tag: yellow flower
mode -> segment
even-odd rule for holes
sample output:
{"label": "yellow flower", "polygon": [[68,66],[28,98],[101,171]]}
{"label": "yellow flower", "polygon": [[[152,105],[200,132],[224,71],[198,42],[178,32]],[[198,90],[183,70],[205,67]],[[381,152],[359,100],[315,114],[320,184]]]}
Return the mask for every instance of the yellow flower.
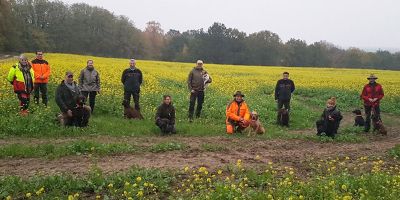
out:
{"label": "yellow flower", "polygon": [[221,175],[223,171],[221,170],[219,170],[217,171],[218,175]]}
{"label": "yellow flower", "polygon": [[73,195],[69,195],[68,198],[68,200],[74,200],[74,196]]}
{"label": "yellow flower", "polygon": [[140,176],[136,178],[136,180],[137,182],[141,182],[142,180],[142,178]]}
{"label": "yellow flower", "polygon": [[256,155],[255,159],[258,160],[260,159],[260,156],[258,155]]}
{"label": "yellow flower", "polygon": [[136,196],[138,197],[142,197],[143,195],[143,191],[141,190],[139,191],[138,192]]}
{"label": "yellow flower", "polygon": [[96,195],[96,199],[101,199],[101,196],[100,195]]}
{"label": "yellow flower", "polygon": [[130,184],[127,180],[125,183],[125,186],[129,186]]}
{"label": "yellow flower", "polygon": [[12,197],[10,195],[6,197],[6,200],[12,200]]}
{"label": "yellow flower", "polygon": [[29,198],[33,195],[30,193],[26,193],[25,197],[26,196],[28,198]]}
{"label": "yellow flower", "polygon": [[342,190],[347,191],[347,186],[344,184],[341,186]]}
{"label": "yellow flower", "polygon": [[185,173],[186,172],[190,169],[189,168],[187,165],[184,169]]}
{"label": "yellow flower", "polygon": [[111,182],[108,186],[109,188],[113,188],[113,184]]}

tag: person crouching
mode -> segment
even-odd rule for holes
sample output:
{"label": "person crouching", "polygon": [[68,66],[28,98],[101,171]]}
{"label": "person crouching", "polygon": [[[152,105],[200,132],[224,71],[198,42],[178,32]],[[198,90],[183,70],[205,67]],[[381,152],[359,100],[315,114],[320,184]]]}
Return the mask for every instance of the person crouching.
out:
{"label": "person crouching", "polygon": [[337,133],[340,123],[343,117],[342,116],[339,110],[337,109],[336,104],[336,99],[335,97],[331,97],[331,98],[327,100],[327,106],[324,110],[319,121],[316,122],[317,128],[317,135],[319,136],[323,133],[325,133],[327,137],[328,136],[334,138]]}
{"label": "person crouching", "polygon": [[73,72],[66,72],[65,78],[57,88],[56,93],[56,102],[62,113],[58,115],[58,119],[61,125],[68,126],[76,126],[83,127],[87,126],[89,121],[91,110],[89,106],[84,105],[84,99],[76,83],[73,79]]}
{"label": "person crouching", "polygon": [[176,133],[175,124],[175,109],[173,105],[172,104],[172,100],[170,95],[164,95],[162,104],[157,108],[157,112],[155,118],[155,123],[161,130],[162,134],[170,134],[170,133],[174,134]]}
{"label": "person crouching", "polygon": [[245,128],[249,126],[250,114],[249,108],[243,98],[246,95],[242,94],[239,90],[232,96],[234,96],[234,100],[229,103],[226,109],[226,130],[228,134],[232,134],[236,132],[242,132]]}

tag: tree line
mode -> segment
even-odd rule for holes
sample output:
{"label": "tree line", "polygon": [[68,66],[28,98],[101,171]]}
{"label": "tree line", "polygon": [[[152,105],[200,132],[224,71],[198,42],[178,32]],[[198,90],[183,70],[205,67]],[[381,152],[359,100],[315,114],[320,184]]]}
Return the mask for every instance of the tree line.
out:
{"label": "tree line", "polygon": [[69,5],[60,1],[38,0],[0,0],[0,52],[6,53],[29,52],[40,50],[47,52],[54,52],[84,54],[109,57],[133,57],[141,59],[152,59],[157,60],[191,62],[200,58],[210,63],[257,65],[308,66],[364,68],[393,69],[400,69],[400,52],[394,53],[383,50],[369,52],[356,48],[342,49],[330,43],[323,41],[308,44],[303,40],[293,38],[284,43],[277,33],[266,30],[248,34],[235,28],[229,28],[221,23],[214,23],[208,29],[190,30],[183,32],[175,30],[164,31],[158,22],[150,21],[144,30],[137,29],[130,19],[124,16],[116,15],[105,9],[83,3]]}

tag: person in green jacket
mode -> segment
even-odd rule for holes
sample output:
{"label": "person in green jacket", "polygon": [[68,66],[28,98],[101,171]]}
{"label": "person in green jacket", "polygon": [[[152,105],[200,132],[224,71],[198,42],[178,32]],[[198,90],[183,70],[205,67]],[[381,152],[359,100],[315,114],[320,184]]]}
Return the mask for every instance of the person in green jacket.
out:
{"label": "person in green jacket", "polygon": [[31,94],[33,90],[34,80],[34,72],[31,65],[28,61],[27,57],[25,55],[21,54],[19,57],[19,62],[12,66],[8,74],[7,79],[13,86],[14,91],[17,95],[18,98],[20,102],[20,110],[21,110],[20,114],[24,116],[28,115],[28,110],[30,99],[30,94]]}

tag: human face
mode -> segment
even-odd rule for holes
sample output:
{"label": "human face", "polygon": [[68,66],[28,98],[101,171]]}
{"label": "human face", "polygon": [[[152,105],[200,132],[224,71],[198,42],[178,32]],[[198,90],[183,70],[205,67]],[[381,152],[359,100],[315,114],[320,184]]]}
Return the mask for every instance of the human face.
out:
{"label": "human face", "polygon": [[136,61],[134,60],[130,60],[130,67],[135,67],[136,63]]}
{"label": "human face", "polygon": [[283,79],[286,80],[289,78],[289,74],[283,74]]}
{"label": "human face", "polygon": [[20,58],[19,60],[22,65],[27,65],[28,61],[27,58]]}
{"label": "human face", "polygon": [[36,57],[37,59],[42,60],[43,58],[43,52],[39,52],[41,51],[37,52]]}
{"label": "human face", "polygon": [[202,68],[203,67],[203,63],[197,63],[197,67],[196,65],[197,68]]}
{"label": "human face", "polygon": [[169,105],[170,105],[171,101],[171,98],[169,97],[167,97],[163,100],[164,104]]}
{"label": "human face", "polygon": [[376,79],[367,79],[369,80],[369,84],[370,82],[371,84],[376,82]]}
{"label": "human face", "polygon": [[235,99],[237,102],[242,102],[243,101],[243,97],[241,95],[237,95],[236,94]]}
{"label": "human face", "polygon": [[87,65],[88,67],[93,68],[94,61],[90,60],[87,62]]}
{"label": "human face", "polygon": [[73,75],[71,74],[65,76],[65,81],[70,84],[74,83],[73,82]]}

